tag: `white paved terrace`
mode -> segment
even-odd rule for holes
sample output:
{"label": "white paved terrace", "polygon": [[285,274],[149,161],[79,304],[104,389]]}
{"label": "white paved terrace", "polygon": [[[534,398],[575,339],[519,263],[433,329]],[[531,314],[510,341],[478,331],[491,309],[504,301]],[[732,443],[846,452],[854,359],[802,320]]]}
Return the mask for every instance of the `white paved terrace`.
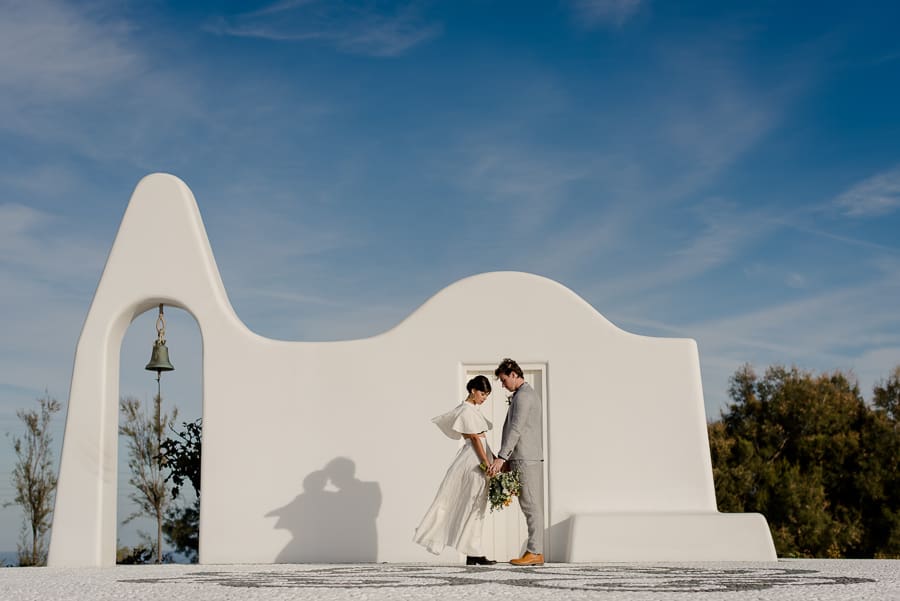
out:
{"label": "white paved terrace", "polygon": [[440,566],[417,564],[296,565],[201,565],[121,566],[110,568],[0,568],[0,598],[4,601],[142,601],[187,599],[195,601],[239,599],[244,600],[350,599],[359,600],[453,599],[478,600],[558,600],[603,599],[641,600],[688,599],[699,601],[790,600],[844,601],[855,600],[900,601],[900,561],[880,560],[785,560],[769,563],[599,564],[553,564],[532,568],[516,568],[504,563],[493,567]]}

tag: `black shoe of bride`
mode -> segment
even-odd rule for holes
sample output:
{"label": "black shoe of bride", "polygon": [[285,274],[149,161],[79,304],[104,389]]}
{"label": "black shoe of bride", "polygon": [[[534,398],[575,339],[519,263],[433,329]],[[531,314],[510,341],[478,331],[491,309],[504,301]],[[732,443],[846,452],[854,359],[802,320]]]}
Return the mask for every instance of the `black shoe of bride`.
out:
{"label": "black shoe of bride", "polygon": [[496,564],[496,561],[487,559],[485,556],[467,556],[466,565],[492,565]]}

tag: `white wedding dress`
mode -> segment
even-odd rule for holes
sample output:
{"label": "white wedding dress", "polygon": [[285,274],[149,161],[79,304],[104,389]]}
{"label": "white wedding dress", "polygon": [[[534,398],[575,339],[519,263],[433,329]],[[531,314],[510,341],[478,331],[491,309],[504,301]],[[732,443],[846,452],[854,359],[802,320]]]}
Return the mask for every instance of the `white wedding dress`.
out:
{"label": "white wedding dress", "polygon": [[[413,540],[433,554],[439,554],[448,546],[470,556],[483,556],[482,543],[482,531],[487,505],[487,480],[471,441],[466,439],[446,473],[433,502],[418,526]],[[462,434],[479,434],[491,429],[491,423],[483,417],[479,409],[472,404],[464,401],[458,407],[432,420],[449,438],[460,439]],[[493,456],[482,434],[481,441],[490,460]]]}

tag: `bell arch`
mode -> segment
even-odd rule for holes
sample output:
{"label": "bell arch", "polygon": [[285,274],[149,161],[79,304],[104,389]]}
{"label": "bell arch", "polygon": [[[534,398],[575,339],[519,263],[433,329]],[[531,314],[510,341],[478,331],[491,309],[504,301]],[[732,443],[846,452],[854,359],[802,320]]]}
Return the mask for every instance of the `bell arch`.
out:
{"label": "bell arch", "polygon": [[[194,197],[181,180],[171,175],[155,174],[141,180],[134,191],[112,247],[77,344],[61,458],[48,565],[114,565],[116,549],[117,458],[120,351],[125,332],[137,316],[162,304],[187,311],[199,326],[202,347],[206,349],[211,330],[223,331],[243,327],[228,302]],[[178,265],[177,269],[161,270],[159,264]]]}
{"label": "bell arch", "polygon": [[[136,316],[126,331],[120,348],[119,395],[119,423],[122,423],[121,399],[131,398],[139,401],[148,419],[153,419],[155,395],[161,393],[161,413],[170,415],[177,408],[177,415],[163,430],[162,439],[177,438],[176,434],[185,430],[184,424],[191,423],[202,417],[202,341],[196,318],[189,312],[174,306],[164,306],[165,334],[169,364],[174,367],[172,371],[161,370],[159,384],[156,370],[148,368],[156,345],[159,310],[155,307]],[[151,515],[143,514],[132,498],[141,494],[130,482],[136,475],[129,466],[131,459],[131,439],[119,433],[118,438],[116,563],[122,561],[121,553],[129,551],[139,545],[146,546],[142,533],[150,533],[154,543],[157,531],[156,519]],[[185,481],[177,498],[171,499],[170,508],[179,511],[194,504],[194,488]],[[176,553],[175,547],[163,541],[169,552]],[[155,549],[155,544],[147,547]]]}

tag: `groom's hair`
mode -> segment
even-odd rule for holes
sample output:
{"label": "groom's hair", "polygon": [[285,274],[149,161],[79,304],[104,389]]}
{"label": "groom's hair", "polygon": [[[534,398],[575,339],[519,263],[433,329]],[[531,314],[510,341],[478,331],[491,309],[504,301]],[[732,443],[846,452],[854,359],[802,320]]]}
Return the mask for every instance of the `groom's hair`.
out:
{"label": "groom's hair", "polygon": [[522,379],[524,376],[523,372],[519,365],[512,358],[504,358],[498,367],[494,370],[494,375],[499,378],[501,374],[509,375],[510,374],[515,374]]}

